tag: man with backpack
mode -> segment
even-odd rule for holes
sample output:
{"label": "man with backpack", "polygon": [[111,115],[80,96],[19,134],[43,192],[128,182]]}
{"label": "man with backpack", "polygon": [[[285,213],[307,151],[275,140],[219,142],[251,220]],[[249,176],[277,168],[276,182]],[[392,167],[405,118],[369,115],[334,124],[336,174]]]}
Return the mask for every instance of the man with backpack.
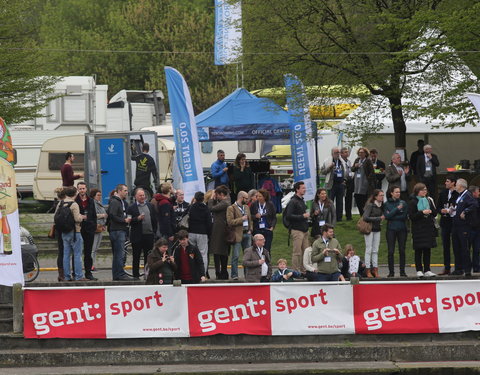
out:
{"label": "man with backpack", "polygon": [[54,218],[56,228],[62,233],[63,244],[64,248],[63,265],[65,280],[71,281],[72,277],[70,267],[70,259],[73,254],[74,272],[74,277],[75,281],[88,281],[89,279],[85,278],[82,269],[82,254],[83,240],[80,233],[82,221],[86,219],[86,215],[81,215],[79,207],[75,200],[77,193],[77,189],[73,186],[65,188],[66,199],[60,202],[57,207]]}
{"label": "man with backpack", "polygon": [[303,264],[303,257],[305,249],[311,245],[309,245],[308,232],[309,227],[308,220],[310,215],[308,211],[303,197],[306,191],[306,187],[303,181],[299,181],[294,184],[295,195],[293,195],[286,207],[283,216],[283,223],[289,230],[293,242],[292,259],[292,267],[297,271],[304,273],[305,271]]}

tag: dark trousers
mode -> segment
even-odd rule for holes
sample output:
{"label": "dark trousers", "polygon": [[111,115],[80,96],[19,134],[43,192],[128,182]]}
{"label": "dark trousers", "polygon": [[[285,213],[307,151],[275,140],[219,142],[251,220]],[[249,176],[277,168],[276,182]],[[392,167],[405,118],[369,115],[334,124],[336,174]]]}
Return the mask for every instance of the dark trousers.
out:
{"label": "dark trousers", "polygon": [[337,221],[341,221],[342,220],[343,210],[343,201],[345,189],[345,185],[342,183],[334,183],[332,187],[329,192],[329,198],[334,202],[336,210],[336,217]]}
{"label": "dark trousers", "polygon": [[228,260],[228,256],[224,255],[214,254],[214,262],[215,266],[216,278],[220,280],[228,280],[229,277],[227,269]]}
{"label": "dark trousers", "polygon": [[262,234],[265,238],[265,243],[264,247],[269,250],[270,254],[272,254],[272,247],[271,249],[273,238],[273,231],[271,231],[267,229],[258,229],[253,232],[253,235],[258,234]]}
{"label": "dark trousers", "polygon": [[452,240],[452,226],[451,222],[449,223],[442,223],[441,228],[441,234],[443,246],[443,250],[444,264],[445,270],[450,270],[451,268],[451,252],[450,252]]}
{"label": "dark trousers", "polygon": [[473,272],[480,272],[480,230],[471,230],[469,234],[469,250],[471,247],[472,251],[472,264]]}
{"label": "dark trousers", "polygon": [[154,242],[154,234],[147,234],[142,236],[141,241],[137,242],[132,242],[132,271],[133,277],[140,277],[139,269],[141,256],[143,253],[143,263],[145,266],[148,254],[152,250]]}
{"label": "dark trousers", "polygon": [[364,212],[365,205],[367,201],[368,198],[366,194],[354,194],[354,198],[360,215],[362,216]]}
{"label": "dark trousers", "polygon": [[[430,271],[430,267],[431,249],[429,248],[424,248],[422,249],[414,249],[415,253],[415,259],[416,271],[420,271],[425,272]],[[423,259],[423,267],[422,264],[422,257]]]}
{"label": "dark trousers", "polygon": [[386,230],[386,236],[388,252],[388,261],[389,271],[392,275],[394,272],[394,262],[395,242],[398,242],[399,258],[399,265],[400,273],[405,273],[405,253],[407,234],[406,230],[400,231]]}
{"label": "dark trousers", "polygon": [[354,183],[353,179],[350,179],[346,181],[345,196],[345,213],[347,220],[353,219],[352,218],[352,207],[353,199]]}
{"label": "dark trousers", "polygon": [[435,202],[437,198],[436,195],[436,177],[434,176],[426,178],[425,177],[423,182],[426,186],[428,191],[429,196],[432,197]]}
{"label": "dark trousers", "polygon": [[94,235],[95,235],[94,231],[88,231],[82,228],[81,233],[83,239],[84,247],[84,261],[85,275],[91,275],[91,271],[93,263],[92,254],[92,250],[94,239]]}
{"label": "dark trousers", "polygon": [[453,242],[455,257],[455,271],[462,271],[466,273],[471,273],[472,267],[472,263],[469,250],[469,241],[468,243],[470,229],[467,225],[463,224],[458,225],[454,222],[453,227],[452,225]]}

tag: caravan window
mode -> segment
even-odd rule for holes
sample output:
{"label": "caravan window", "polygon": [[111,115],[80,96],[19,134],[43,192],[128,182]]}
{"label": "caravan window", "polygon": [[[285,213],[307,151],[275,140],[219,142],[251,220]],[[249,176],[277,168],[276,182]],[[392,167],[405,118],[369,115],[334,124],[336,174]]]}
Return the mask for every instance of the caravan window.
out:
{"label": "caravan window", "polygon": [[[49,152],[48,162],[49,170],[52,171],[60,171],[61,167],[65,162],[65,158],[66,152],[59,153]],[[77,153],[73,152],[75,159],[72,167],[74,171],[84,170],[84,153]]]}
{"label": "caravan window", "polygon": [[201,152],[205,154],[209,154],[212,153],[213,149],[213,142],[200,142],[201,144]]}
{"label": "caravan window", "polygon": [[238,152],[241,153],[252,153],[256,152],[256,141],[254,140],[241,140],[243,141],[238,141]]}

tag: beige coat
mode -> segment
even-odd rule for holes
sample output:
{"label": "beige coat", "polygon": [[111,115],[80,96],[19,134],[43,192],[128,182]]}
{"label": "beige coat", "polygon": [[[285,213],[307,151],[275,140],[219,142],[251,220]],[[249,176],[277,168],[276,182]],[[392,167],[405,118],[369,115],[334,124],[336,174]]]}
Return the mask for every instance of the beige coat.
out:
{"label": "beige coat", "polygon": [[[243,221],[242,217],[243,215],[236,203],[234,203],[228,207],[226,215],[227,219],[227,224],[231,227],[235,227],[235,242],[240,243],[243,237]],[[247,205],[243,205],[242,209],[243,208],[248,217],[248,229],[251,233],[253,230],[253,223],[249,207]]]}
{"label": "beige coat", "polygon": [[[70,207],[70,211],[71,209],[74,218],[75,224],[76,232],[80,232],[81,230],[81,224],[83,220],[82,216],[81,216],[79,207],[77,203],[75,202],[74,198],[66,197],[64,200],[65,203],[73,202],[71,206]],[[59,207],[60,201],[57,205],[55,212],[56,213]]]}
{"label": "beige coat", "polygon": [[209,248],[210,253],[219,255],[228,256],[230,246],[226,241],[226,211],[230,204],[230,197],[225,198],[227,199],[221,201],[209,199],[208,203],[208,207],[212,213],[213,217],[212,233],[210,237]]}
{"label": "beige coat", "polygon": [[[246,249],[244,254],[243,261],[244,270],[245,274],[245,278],[246,282],[261,282],[261,275],[262,267],[259,263],[260,258],[254,246]],[[270,254],[268,250],[264,248],[263,253],[265,256],[265,260],[268,267],[266,278],[270,279],[272,274],[271,259]]]}

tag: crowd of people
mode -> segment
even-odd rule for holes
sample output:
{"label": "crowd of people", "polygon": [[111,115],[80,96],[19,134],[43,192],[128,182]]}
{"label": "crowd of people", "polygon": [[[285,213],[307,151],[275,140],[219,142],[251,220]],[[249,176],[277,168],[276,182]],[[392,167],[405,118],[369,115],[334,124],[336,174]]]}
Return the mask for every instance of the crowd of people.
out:
{"label": "crowd of people", "polygon": [[[102,205],[102,192],[97,189],[89,190],[86,182],[78,182],[76,186],[65,186],[59,190],[57,212],[66,206],[71,211],[75,226],[68,232],[57,231],[59,250],[58,260],[59,280],[94,280],[95,258],[103,235],[108,229],[112,250],[112,280],[130,280],[124,269],[124,244],[128,237],[133,249],[132,273],[134,279],[139,279],[144,264],[147,284],[171,284],[176,279],[185,284],[201,282],[214,277],[218,280],[239,279],[239,260],[242,252],[245,281],[250,282],[288,282],[298,278],[313,281],[335,281],[354,277],[379,278],[378,255],[382,229],[387,242],[389,277],[395,277],[394,253],[397,246],[399,257],[399,275],[405,278],[407,234],[411,231],[417,277],[435,277],[430,268],[431,249],[435,247],[440,230],[443,242],[445,267],[441,274],[469,275],[473,272],[480,272],[480,232],[479,187],[467,185],[465,180],[447,176],[445,187],[436,200],[435,177],[439,162],[430,145],[419,144],[419,150],[411,156],[410,164],[402,162],[402,155],[394,153],[388,166],[378,158],[378,151],[360,147],[355,160],[350,162],[350,149],[334,147],[320,169],[325,176],[325,188],[318,189],[310,209],[304,200],[307,186],[301,181],[294,183],[294,193],[283,211],[283,224],[287,227],[292,244],[292,261],[289,269],[286,259],[279,259],[277,270],[273,273],[271,253],[274,230],[277,224],[277,210],[267,189],[255,190],[254,176],[244,154],[238,154],[230,173],[223,150],[217,151],[217,160],[210,166],[215,188],[206,192],[197,191],[191,202],[185,201],[183,190],[176,190],[169,182],[161,183],[150,202],[143,187],[135,188],[132,204],[128,204],[129,191],[127,185],[119,184],[111,194],[108,209]],[[352,203],[354,199],[364,224],[365,256],[363,262],[350,243],[342,249],[334,227],[344,218],[352,221]],[[69,184],[83,176],[74,174],[70,164],[74,156],[68,153],[66,159]],[[452,273],[450,253],[453,247],[455,268]],[[388,183],[387,192],[381,189],[384,178]],[[209,266],[212,261],[215,274],[209,275]],[[410,189],[413,174],[418,182]],[[440,222],[436,221],[437,214],[441,215]],[[231,269],[228,273],[229,256]]]}

